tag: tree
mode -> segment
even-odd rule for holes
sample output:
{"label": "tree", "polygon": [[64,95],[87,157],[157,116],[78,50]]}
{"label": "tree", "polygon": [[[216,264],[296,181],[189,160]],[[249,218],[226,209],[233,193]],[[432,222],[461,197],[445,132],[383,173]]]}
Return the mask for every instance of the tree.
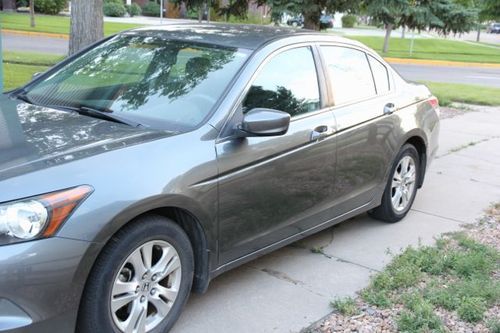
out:
{"label": "tree", "polygon": [[34,0],[29,0],[29,4],[30,20],[30,25],[31,27],[35,27],[35,15]]}
{"label": "tree", "polygon": [[72,55],[102,38],[103,38],[103,0],[72,0],[71,17],[70,39],[69,46],[69,54]]}
{"label": "tree", "polygon": [[409,17],[410,3],[408,0],[369,0],[365,2],[367,13],[376,21],[383,24],[386,30],[383,48],[384,53],[388,53],[390,35],[393,29],[398,27],[402,24],[404,17]]}
{"label": "tree", "polygon": [[173,0],[172,3],[179,7],[183,4],[185,5],[188,10],[193,10],[197,11],[198,15],[198,20],[200,23],[203,19],[205,9],[206,7],[209,12],[209,5],[207,4],[207,0]]}
{"label": "tree", "polygon": [[290,1],[282,0],[258,0],[259,5],[267,4],[272,8],[273,18],[280,17],[282,13],[301,14],[304,19],[304,28],[315,30],[320,30],[320,18],[324,10],[331,13],[340,12],[348,13],[357,11],[362,0],[294,0]]}
{"label": "tree", "polygon": [[476,24],[477,30],[477,35],[476,39],[479,43],[482,24],[488,20],[494,20],[500,18],[500,1],[496,0],[456,0],[457,3],[469,9],[477,12],[477,20]]}
{"label": "tree", "polygon": [[415,30],[432,29],[444,35],[461,33],[471,31],[476,17],[476,12],[452,0],[365,0],[365,6],[368,14],[377,21],[384,24],[386,32],[383,49],[384,54],[388,52],[390,35],[393,29],[402,26]]}

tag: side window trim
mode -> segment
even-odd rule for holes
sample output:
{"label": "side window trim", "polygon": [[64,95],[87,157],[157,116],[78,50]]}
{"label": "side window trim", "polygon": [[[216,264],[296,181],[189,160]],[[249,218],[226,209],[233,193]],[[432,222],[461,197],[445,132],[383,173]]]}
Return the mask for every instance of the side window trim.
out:
{"label": "side window trim", "polygon": [[377,86],[377,85],[373,68],[372,69],[372,65],[370,61],[369,56],[366,52],[363,52],[365,56],[365,58],[368,64],[370,71],[372,79],[372,82],[374,86],[375,90],[375,97],[379,96],[379,89]]}
{"label": "side window trim", "polygon": [[[375,85],[376,93],[377,91],[377,96],[384,96],[389,94],[393,92],[393,84],[391,78],[390,72],[387,66],[369,53],[365,53],[367,57],[367,58]],[[386,77],[388,85],[388,91],[387,91],[383,93],[379,93],[379,88],[378,88],[376,83],[375,76],[370,58],[374,61],[376,61],[385,69],[386,73]]]}

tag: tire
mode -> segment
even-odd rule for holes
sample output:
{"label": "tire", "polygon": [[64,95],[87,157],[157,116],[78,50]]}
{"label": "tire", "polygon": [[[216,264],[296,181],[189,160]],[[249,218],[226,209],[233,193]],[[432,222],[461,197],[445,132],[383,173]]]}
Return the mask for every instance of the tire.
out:
{"label": "tire", "polygon": [[[193,281],[194,263],[193,252],[188,236],[179,226],[169,219],[155,215],[148,215],[139,218],[115,234],[100,254],[88,278],[81,303],[77,327],[77,333],[93,333],[97,332],[116,333],[132,332],[163,333],[170,330],[178,318],[188,298]],[[145,330],[128,330],[131,326],[126,323],[134,322],[138,325],[143,325]],[[143,316],[145,312],[149,322],[147,326]],[[148,271],[144,267],[151,267]],[[150,252],[150,260],[147,259]]]}
{"label": "tire", "polygon": [[[405,144],[401,149],[396,158],[394,163],[391,168],[390,176],[386,185],[382,198],[381,205],[368,212],[373,218],[383,221],[391,223],[397,222],[403,219],[411,208],[415,198],[420,177],[420,160],[419,155],[415,147],[410,144]],[[404,171],[405,162],[408,162],[409,167]],[[410,176],[413,172],[413,177]]]}

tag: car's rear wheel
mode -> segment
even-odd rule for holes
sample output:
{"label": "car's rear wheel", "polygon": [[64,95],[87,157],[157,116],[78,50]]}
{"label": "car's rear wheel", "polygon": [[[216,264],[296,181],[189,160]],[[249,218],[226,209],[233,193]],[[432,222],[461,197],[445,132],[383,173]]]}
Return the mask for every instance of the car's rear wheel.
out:
{"label": "car's rear wheel", "polygon": [[418,152],[414,146],[410,144],[405,144],[398,154],[392,167],[390,175],[382,199],[381,205],[369,212],[371,216],[377,219],[388,222],[397,222],[404,218],[410,209],[412,205],[416,195],[418,184],[420,171],[419,167],[420,163]]}
{"label": "car's rear wheel", "polygon": [[167,332],[175,323],[188,297],[192,284],[194,267],[192,250],[189,239],[183,230],[172,221],[161,216],[151,215],[140,218],[117,233],[110,241],[97,260],[87,283],[81,306],[77,331],[81,333],[100,332],[133,333],[154,333]]}

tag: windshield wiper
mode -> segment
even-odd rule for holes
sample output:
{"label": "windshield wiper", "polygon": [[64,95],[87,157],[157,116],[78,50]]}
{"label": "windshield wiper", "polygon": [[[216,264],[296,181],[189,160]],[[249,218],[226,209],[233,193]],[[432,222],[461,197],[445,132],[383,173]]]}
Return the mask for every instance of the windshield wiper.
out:
{"label": "windshield wiper", "polygon": [[113,114],[112,110],[108,108],[99,108],[83,105],[76,107],[71,106],[55,105],[49,105],[46,107],[50,107],[60,109],[70,110],[79,113],[79,114],[91,117],[110,121],[114,122],[128,125],[134,127],[142,127],[144,126],[140,123],[129,120]]}
{"label": "windshield wiper", "polygon": [[34,103],[30,97],[28,97],[27,93],[23,91],[15,95],[16,98],[26,103],[31,104],[33,105]]}

